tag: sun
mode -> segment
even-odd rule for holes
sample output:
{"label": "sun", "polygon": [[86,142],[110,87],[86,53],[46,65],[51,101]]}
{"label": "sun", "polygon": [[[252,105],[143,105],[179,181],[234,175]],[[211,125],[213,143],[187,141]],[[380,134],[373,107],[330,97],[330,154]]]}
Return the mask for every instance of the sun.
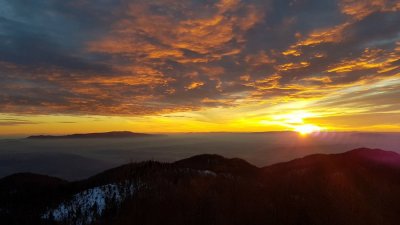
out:
{"label": "sun", "polygon": [[276,125],[285,128],[285,130],[289,130],[294,131],[301,135],[301,136],[305,136],[312,133],[327,129],[326,127],[322,127],[314,124],[309,123],[308,118],[316,118],[321,116],[317,113],[304,110],[298,110],[296,111],[292,111],[288,113],[283,114],[277,113],[274,115],[272,115],[267,119],[260,120],[259,123],[263,125]]}
{"label": "sun", "polygon": [[309,124],[305,124],[303,125],[296,126],[294,127],[294,131],[295,131],[302,135],[306,135],[311,133],[316,132],[321,130],[321,128],[315,125]]}

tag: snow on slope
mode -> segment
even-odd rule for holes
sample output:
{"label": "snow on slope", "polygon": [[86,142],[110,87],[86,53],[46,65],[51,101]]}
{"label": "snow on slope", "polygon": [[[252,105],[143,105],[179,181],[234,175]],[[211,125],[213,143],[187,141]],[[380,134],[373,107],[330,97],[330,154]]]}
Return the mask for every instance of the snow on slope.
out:
{"label": "snow on slope", "polygon": [[217,176],[217,173],[214,172],[209,170],[199,170],[198,173],[203,176],[211,176],[213,177]]}
{"label": "snow on slope", "polygon": [[79,193],[74,195],[71,199],[58,205],[58,207],[49,210],[42,215],[42,219],[49,219],[61,222],[66,222],[69,224],[83,225],[92,223],[97,217],[102,215],[107,207],[111,205],[119,205],[127,198],[133,196],[133,195],[141,185],[124,182],[125,183],[113,184],[109,184],[88,189]]}
{"label": "snow on slope", "polygon": [[[120,183],[114,183],[96,187],[88,189],[74,195],[68,200],[61,203],[55,208],[47,210],[41,217],[43,219],[55,221],[73,225],[83,225],[90,224],[103,214],[110,206],[115,206],[119,207],[124,200],[134,195],[134,193],[145,186],[143,182],[137,181],[134,183],[127,181]],[[201,176],[216,177],[218,173],[208,170],[201,170],[183,169],[179,172],[191,172]]]}

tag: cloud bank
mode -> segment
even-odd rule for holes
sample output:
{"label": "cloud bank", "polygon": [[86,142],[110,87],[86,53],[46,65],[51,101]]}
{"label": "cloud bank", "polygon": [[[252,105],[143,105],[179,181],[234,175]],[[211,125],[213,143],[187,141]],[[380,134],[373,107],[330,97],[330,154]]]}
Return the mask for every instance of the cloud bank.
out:
{"label": "cloud bank", "polygon": [[[94,1],[82,0],[60,1],[40,0],[29,2],[18,0],[9,1],[0,0],[0,113],[41,115],[56,114],[87,115],[120,115],[129,116],[156,115],[216,108],[234,108],[259,103],[278,104],[309,99],[314,101],[314,107],[358,107],[372,113],[396,112],[400,110],[399,93],[400,83],[392,81],[399,79],[400,63],[400,5],[399,1],[309,0],[288,1],[276,0],[208,0],[204,1],[186,0],[143,1],[137,0]],[[24,121],[5,121],[1,123],[24,123]],[[364,85],[363,91],[353,89]]]}

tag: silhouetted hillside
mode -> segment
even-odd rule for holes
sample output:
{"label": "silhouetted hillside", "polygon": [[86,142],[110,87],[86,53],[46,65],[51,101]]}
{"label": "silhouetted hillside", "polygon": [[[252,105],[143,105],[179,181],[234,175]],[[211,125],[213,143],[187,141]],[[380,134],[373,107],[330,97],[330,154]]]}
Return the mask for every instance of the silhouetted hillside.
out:
{"label": "silhouetted hillside", "polygon": [[194,169],[201,170],[209,170],[218,173],[227,173],[239,175],[253,175],[257,174],[259,169],[255,166],[251,164],[244,160],[237,158],[228,159],[218,155],[204,154],[195,156],[175,162],[174,165],[181,167]]}
{"label": "silhouetted hillside", "polygon": [[19,174],[14,174],[6,177],[0,180],[0,193],[9,192],[14,192],[31,190],[36,189],[42,189],[56,187],[67,183],[67,181],[57,178],[44,175],[35,174],[29,173],[17,173]]}
{"label": "silhouetted hillside", "polygon": [[[400,219],[400,156],[396,153],[374,149],[357,149],[345,153],[328,155],[318,154],[262,168],[258,168],[241,159],[229,159],[216,155],[201,155],[171,163],[163,163],[152,161],[128,164],[105,171],[88,179],[70,183],[54,178],[31,174],[11,176],[0,180],[0,189],[2,193],[0,208],[0,220],[6,224],[111,224],[115,225],[138,224],[188,225],[193,224],[255,224],[277,224],[290,225],[305,224],[344,225],[351,224],[396,225]],[[24,186],[26,191],[11,192]]]}
{"label": "silhouetted hillside", "polygon": [[19,173],[28,171],[40,174],[47,174],[53,176],[61,177],[68,180],[74,180],[86,178],[91,175],[96,174],[104,170],[104,168],[109,168],[113,167],[109,163],[94,159],[74,154],[64,153],[41,152],[39,153],[17,153],[3,154],[0,158],[0,178],[13,173]]}
{"label": "silhouetted hillside", "polygon": [[396,203],[400,201],[400,157],[397,153],[373,149],[357,149],[345,153],[328,155],[321,154],[313,155],[287,162],[278,164],[263,168],[263,179],[266,186],[265,194],[272,197],[268,199],[276,210],[285,210],[284,214],[278,215],[278,221],[286,219],[289,224],[296,224],[299,217],[307,224],[396,224],[399,219],[400,206]]}
{"label": "silhouetted hillside", "polygon": [[20,173],[8,176],[0,180],[0,220],[2,224],[40,224],[41,222],[39,215],[51,200],[55,197],[62,195],[64,185],[68,185],[68,182],[58,178],[29,173]]}
{"label": "silhouetted hillside", "polygon": [[97,133],[77,134],[63,135],[59,136],[47,135],[39,135],[26,137],[29,139],[55,139],[74,138],[124,138],[141,137],[145,137],[158,136],[156,135],[141,133],[137,133],[126,131],[114,131],[112,132]]}

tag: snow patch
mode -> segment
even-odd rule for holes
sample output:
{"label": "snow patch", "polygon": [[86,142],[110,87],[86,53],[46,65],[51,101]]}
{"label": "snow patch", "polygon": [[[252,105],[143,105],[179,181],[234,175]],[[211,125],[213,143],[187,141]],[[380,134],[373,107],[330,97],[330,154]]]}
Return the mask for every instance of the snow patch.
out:
{"label": "snow patch", "polygon": [[207,176],[213,176],[213,177],[217,176],[217,173],[214,172],[209,170],[202,170],[198,171],[200,175]]}
{"label": "snow patch", "polygon": [[83,225],[92,223],[97,217],[102,215],[109,205],[119,205],[126,199],[134,194],[141,185],[135,185],[129,182],[123,182],[125,183],[113,184],[109,184],[88,189],[79,193],[74,195],[71,199],[58,205],[58,207],[49,210],[42,215],[41,219],[49,219],[60,222],[66,222],[69,224]]}

